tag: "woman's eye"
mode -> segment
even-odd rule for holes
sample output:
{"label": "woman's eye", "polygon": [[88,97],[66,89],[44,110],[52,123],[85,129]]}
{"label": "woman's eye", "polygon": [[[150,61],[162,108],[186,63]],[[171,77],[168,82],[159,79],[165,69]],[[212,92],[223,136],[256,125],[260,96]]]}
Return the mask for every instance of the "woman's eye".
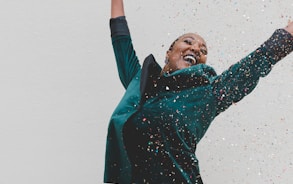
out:
{"label": "woman's eye", "polygon": [[189,40],[184,40],[184,42],[190,45],[193,43]]}
{"label": "woman's eye", "polygon": [[201,49],[202,54],[207,55],[207,50],[205,49]]}

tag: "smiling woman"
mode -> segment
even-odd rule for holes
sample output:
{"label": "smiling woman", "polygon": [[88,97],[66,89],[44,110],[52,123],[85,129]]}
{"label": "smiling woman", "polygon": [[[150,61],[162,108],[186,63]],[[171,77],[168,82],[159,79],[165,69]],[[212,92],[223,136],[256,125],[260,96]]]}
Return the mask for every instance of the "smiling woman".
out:
{"label": "smiling woman", "polygon": [[229,68],[218,76],[212,67],[206,65],[207,49],[204,39],[198,35],[193,33],[184,34],[173,42],[166,54],[166,64],[162,69],[157,63],[152,55],[148,56],[141,67],[133,47],[124,12],[122,0],[112,0],[112,10],[110,23],[112,42],[118,68],[120,79],[126,90],[125,94],[112,115],[108,130],[104,182],[128,183],[202,183],[198,161],[195,153],[197,145],[206,132],[214,118],[253,91],[261,77],[268,75],[274,65],[293,50],[293,24],[291,21],[286,28],[276,30],[270,38],[254,51]]}
{"label": "smiling woman", "polygon": [[175,41],[167,52],[166,57],[166,64],[162,71],[162,75],[164,73],[171,73],[174,71],[189,67],[193,65],[200,64],[205,64],[207,59],[207,50],[206,43],[203,38],[196,34],[192,33],[189,33],[185,34],[180,37]]}

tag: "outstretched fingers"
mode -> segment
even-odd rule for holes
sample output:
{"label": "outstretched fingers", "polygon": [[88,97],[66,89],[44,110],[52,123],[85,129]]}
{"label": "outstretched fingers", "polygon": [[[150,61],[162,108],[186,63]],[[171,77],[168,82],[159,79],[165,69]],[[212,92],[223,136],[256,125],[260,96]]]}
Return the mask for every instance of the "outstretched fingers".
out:
{"label": "outstretched fingers", "polygon": [[288,24],[284,29],[293,35],[293,21],[289,20],[288,23]]}

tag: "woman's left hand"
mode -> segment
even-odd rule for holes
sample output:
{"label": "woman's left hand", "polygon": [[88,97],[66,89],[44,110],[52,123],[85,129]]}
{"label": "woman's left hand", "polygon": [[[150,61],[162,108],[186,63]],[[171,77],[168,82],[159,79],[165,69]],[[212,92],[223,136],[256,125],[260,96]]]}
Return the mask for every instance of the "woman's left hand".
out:
{"label": "woman's left hand", "polygon": [[288,24],[284,29],[290,33],[291,33],[292,36],[293,34],[293,21],[289,20],[289,23]]}

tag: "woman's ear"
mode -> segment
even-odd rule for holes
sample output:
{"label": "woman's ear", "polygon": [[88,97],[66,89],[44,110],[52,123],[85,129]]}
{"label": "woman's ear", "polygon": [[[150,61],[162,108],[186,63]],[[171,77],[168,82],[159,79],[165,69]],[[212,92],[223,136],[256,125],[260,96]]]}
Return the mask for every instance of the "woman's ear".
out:
{"label": "woman's ear", "polygon": [[169,49],[166,53],[165,62],[167,65],[169,58],[170,51]]}
{"label": "woman's ear", "polygon": [[170,51],[169,49],[166,53],[165,62],[166,65],[169,61],[169,55]]}
{"label": "woman's ear", "polygon": [[169,55],[171,51],[169,50],[167,51],[166,52],[166,58],[169,58]]}
{"label": "woman's ear", "polygon": [[169,62],[168,58],[166,56],[165,60],[165,64],[168,64]]}

